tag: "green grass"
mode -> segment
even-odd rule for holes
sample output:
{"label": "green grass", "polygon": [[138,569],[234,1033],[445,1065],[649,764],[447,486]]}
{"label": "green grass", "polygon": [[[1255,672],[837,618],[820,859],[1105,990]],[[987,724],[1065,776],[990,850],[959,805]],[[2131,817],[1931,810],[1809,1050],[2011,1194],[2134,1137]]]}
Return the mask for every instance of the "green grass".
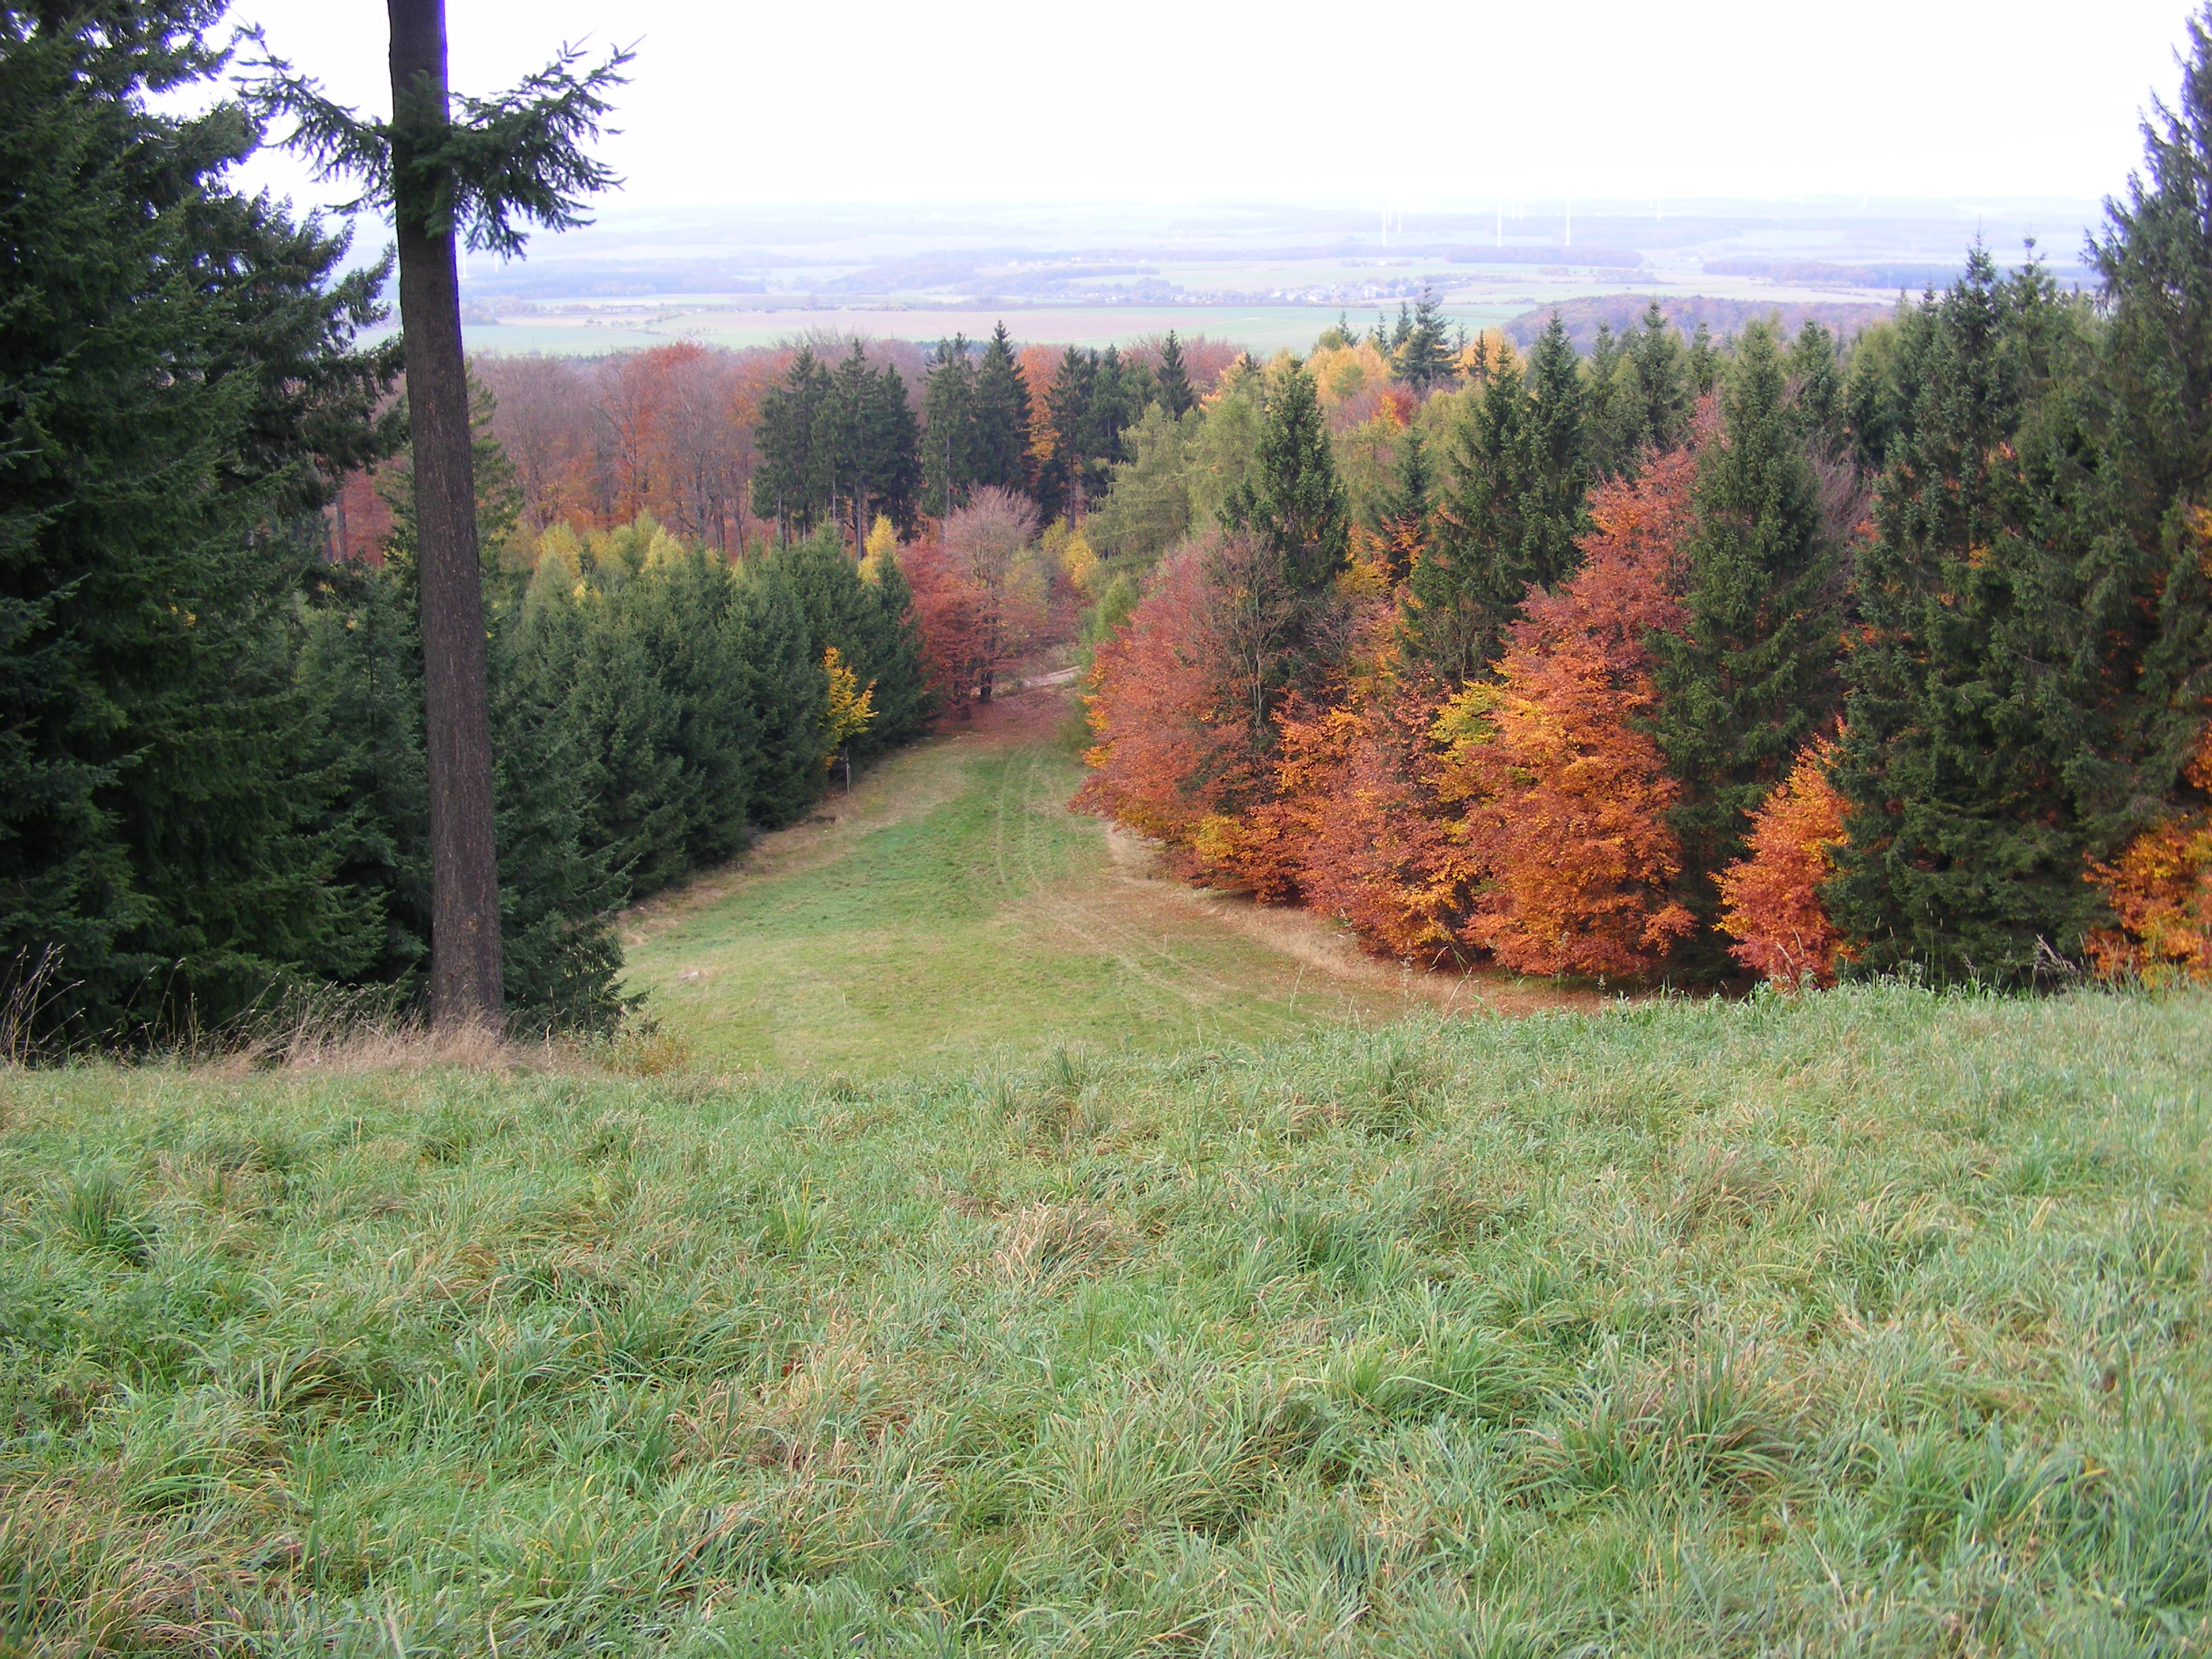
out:
{"label": "green grass", "polygon": [[2088,994],[2022,1002],[1869,988],[1823,995],[1317,1033],[1272,1047],[1069,1054],[873,1081],[402,1070],[247,1074],[149,1066],[0,1073],[0,1646],[27,1652],[499,1655],[2185,1655],[2212,1645],[2212,1351],[2206,1333],[2212,999]]}
{"label": "green grass", "polygon": [[1114,881],[1104,826],[1065,810],[1082,775],[1073,757],[1046,736],[981,732],[930,743],[889,761],[853,798],[828,803],[846,817],[815,852],[779,860],[709,902],[682,902],[651,921],[629,943],[628,984],[650,993],[649,1012],[700,1055],[719,1065],[873,1075],[1001,1052],[1036,1055],[1068,1043],[1159,1051],[1212,1041],[1254,1041],[1292,1035],[1316,1023],[1374,1021],[1402,1014],[1405,999],[1365,988],[1349,989],[1183,904]]}

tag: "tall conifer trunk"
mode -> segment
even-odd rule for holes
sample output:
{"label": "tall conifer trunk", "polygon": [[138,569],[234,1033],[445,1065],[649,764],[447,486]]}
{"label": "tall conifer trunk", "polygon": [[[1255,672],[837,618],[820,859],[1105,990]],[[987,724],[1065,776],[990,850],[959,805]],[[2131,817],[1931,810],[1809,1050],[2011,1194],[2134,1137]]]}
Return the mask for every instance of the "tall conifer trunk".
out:
{"label": "tall conifer trunk", "polygon": [[395,221],[417,517],[421,626],[424,658],[432,889],[430,1019],[438,1030],[501,1021],[503,1000],[485,641],[467,384],[460,324],[454,230],[438,173],[421,167],[416,157],[442,146],[449,119],[444,0],[388,0],[394,109],[392,140]]}

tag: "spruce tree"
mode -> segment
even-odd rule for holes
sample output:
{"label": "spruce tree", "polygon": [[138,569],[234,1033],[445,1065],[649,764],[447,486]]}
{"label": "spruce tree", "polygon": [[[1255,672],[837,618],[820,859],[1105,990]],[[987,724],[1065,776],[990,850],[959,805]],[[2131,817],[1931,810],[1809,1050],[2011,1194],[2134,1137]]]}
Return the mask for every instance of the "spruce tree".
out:
{"label": "spruce tree", "polygon": [[1723,362],[1721,353],[1716,349],[1709,324],[1700,319],[1692,335],[1686,363],[1686,374],[1692,399],[1701,399],[1711,393],[1718,384]]}
{"label": "spruce tree", "polygon": [[1156,375],[1156,398],[1170,418],[1178,420],[1195,405],[1196,399],[1176,333],[1171,329],[1166,336]]}
{"label": "spruce tree", "polygon": [[1433,481],[1424,441],[1418,428],[1407,428],[1401,441],[1397,467],[1378,515],[1385,548],[1388,577],[1394,584],[1404,581],[1411,572],[1416,550],[1424,548],[1428,542]]}
{"label": "spruce tree", "polygon": [[975,416],[972,483],[976,488],[993,487],[1025,494],[1031,487],[1030,453],[1032,412],[1030,393],[1003,322],[997,325],[977,366],[975,400]]}
{"label": "spruce tree", "polygon": [[1149,379],[1141,364],[1123,359],[1117,348],[1109,344],[1097,359],[1091,390],[1083,417],[1084,487],[1086,501],[1103,495],[1110,482],[1111,466],[1127,459],[1122,435],[1149,401]]}
{"label": "spruce tree", "polygon": [[1628,343],[1626,353],[1634,390],[1631,445],[1625,463],[1644,450],[1665,451],[1679,447],[1686,439],[1694,398],[1687,356],[1678,333],[1655,300],[1646,307],[1641,328]]}
{"label": "spruce tree", "polygon": [[374,945],[347,977],[353,982],[392,987],[402,1004],[419,995],[428,958],[430,906],[426,763],[422,745],[422,672],[411,580],[403,566],[347,564],[325,572],[306,611],[298,674],[303,693],[315,711],[313,762],[329,793],[321,835],[336,854],[328,878],[376,918]]}
{"label": "spruce tree", "polygon": [[927,694],[918,626],[913,614],[911,592],[892,553],[887,550],[857,567],[833,536],[820,534],[774,556],[763,567],[786,583],[805,616],[811,656],[818,663],[826,647],[835,647],[864,687],[873,685],[876,719],[847,746],[856,762],[865,761],[916,735],[928,715]]}
{"label": "spruce tree", "polygon": [[1349,514],[1344,489],[1336,472],[1326,420],[1312,377],[1301,368],[1293,367],[1268,392],[1258,447],[1255,481],[1237,487],[1223,514],[1228,526],[1257,536],[1279,558],[1292,591],[1312,595],[1331,586],[1345,565],[1349,543]]}
{"label": "spruce tree", "polygon": [[855,339],[847,355],[830,373],[826,393],[816,413],[813,443],[823,457],[829,490],[829,515],[856,548],[864,537],[872,496],[875,441],[876,383],[862,343]]}
{"label": "spruce tree", "polygon": [[2043,378],[2031,348],[2057,303],[2042,272],[2001,282],[1986,252],[1977,246],[1960,280],[1936,308],[1910,428],[1898,436],[1875,496],[1876,540],[1858,558],[1856,642],[1849,656],[1846,731],[1834,781],[1850,804],[1837,876],[1826,892],[1831,915],[1859,944],[1861,966],[1875,971],[1912,964],[1940,978],[2010,981],[2033,973],[2041,947],[2075,938],[2091,903],[2061,780],[2039,732],[2026,665],[2045,653],[2021,648],[2043,623],[2021,599],[2033,531],[2033,495],[2016,454]]}
{"label": "spruce tree", "polygon": [[868,729],[853,742],[854,752],[860,757],[880,753],[921,735],[936,710],[923,653],[923,638],[911,587],[892,550],[886,549],[866,561],[860,571],[866,584],[870,611],[866,621],[865,678],[873,683],[875,717]]}
{"label": "spruce tree", "polygon": [[1395,352],[1394,367],[1398,378],[1421,392],[1454,379],[1453,354],[1440,302],[1433,293],[1425,289],[1412,315],[1410,325]]}
{"label": "spruce tree", "polygon": [[1047,515],[1062,517],[1072,524],[1079,515],[1083,506],[1087,444],[1093,436],[1091,407],[1098,379],[1098,358],[1072,345],[1065,349],[1047,398],[1047,419],[1052,439],[1052,452],[1039,465],[1036,476],[1036,500]]}
{"label": "spruce tree", "polygon": [[1435,544],[1409,574],[1401,613],[1401,629],[1409,653],[1449,684],[1475,677],[1497,653],[1505,623],[1534,579],[1522,562],[1525,538],[1522,514],[1529,497],[1528,403],[1522,368],[1510,362],[1492,371],[1468,422],[1455,432],[1448,481],[1437,495]]}
{"label": "spruce tree", "polygon": [[510,1028],[525,1032],[607,1029],[617,1023],[629,1006],[618,989],[623,951],[612,919],[628,890],[605,855],[587,847],[581,830],[588,811],[580,758],[563,702],[550,694],[546,678],[525,667],[516,600],[495,614],[489,657],[505,997]]}
{"label": "spruce tree", "polygon": [[923,418],[922,460],[924,471],[923,511],[940,518],[964,501],[973,483],[975,436],[975,369],[965,337],[957,335],[951,340],[939,343],[927,380]]}
{"label": "spruce tree", "polygon": [[1525,525],[1522,558],[1531,580],[1549,586],[1572,572],[1580,561],[1578,541],[1587,528],[1586,501],[1592,473],[1588,453],[1589,436],[1578,362],[1561,319],[1555,312],[1532,350],[1528,385],[1531,398],[1528,487],[1534,494],[1522,512]]}
{"label": "spruce tree", "polygon": [[2036,690],[2045,739],[2063,772],[2088,854],[2106,859],[2147,827],[2202,799],[2186,787],[2182,770],[2212,716],[2212,264],[2205,228],[2212,215],[2212,13],[2192,16],[2178,106],[2156,105],[2144,125],[2145,165],[2122,199],[2107,200],[2106,233],[2092,245],[2106,323],[2080,399],[2079,445],[2047,445],[2065,458],[2049,465],[2043,554],[2032,574],[2036,611],[2051,618],[2051,655],[2040,659]]}
{"label": "spruce tree", "polygon": [[1800,430],[1807,441],[1825,453],[1840,453],[1848,442],[1845,395],[1835,336],[1816,320],[1808,319],[1802,325],[1786,361],[1785,374],[1792,391],[1793,404]]}
{"label": "spruce tree", "polygon": [[1861,333],[1854,342],[1843,390],[1841,417],[1850,455],[1862,471],[1878,475],[1886,469],[1892,453],[1908,441],[1932,343],[1937,298],[1931,290],[1915,304],[1901,295],[1893,315]]}
{"label": "spruce tree", "polygon": [[783,384],[763,394],[756,438],[759,458],[751,484],[755,516],[776,524],[782,537],[807,534],[827,509],[832,488],[828,455],[818,449],[815,433],[830,391],[830,374],[809,346],[801,348],[787,369]]}
{"label": "spruce tree", "polygon": [[750,711],[743,695],[743,671],[730,618],[735,590],[731,571],[718,556],[696,544],[683,544],[657,538],[641,603],[647,651],[656,678],[666,688],[677,711],[672,744],[684,783],[684,860],[689,868],[724,862],[744,847],[750,806]]}
{"label": "spruce tree", "polygon": [[1586,456],[1590,478],[1601,479],[1615,477],[1633,458],[1638,412],[1626,353],[1607,322],[1600,320],[1591,350],[1581,367],[1583,413],[1587,428]]}
{"label": "spruce tree", "polygon": [[1492,371],[1472,421],[1457,434],[1449,483],[1438,491],[1431,545],[1408,576],[1400,622],[1411,653],[1449,683],[1474,678],[1499,654],[1509,623],[1532,586],[1549,587],[1570,574],[1579,561],[1578,542],[1587,527],[1588,459],[1583,392],[1571,343],[1556,313],[1534,350],[1528,376],[1510,364]]}
{"label": "spruce tree", "polygon": [[397,353],[355,348],[355,333],[382,320],[375,298],[389,268],[342,274],[345,243],[226,182],[257,135],[235,104],[217,100],[199,114],[168,113],[204,100],[222,58],[200,37],[210,9],[185,0],[149,0],[126,8],[14,8],[0,16],[0,421],[9,436],[0,448],[0,978],[55,953],[41,1033],[109,1041],[234,1017],[283,985],[351,975],[379,949],[380,922],[335,876],[349,850],[331,830],[309,713],[294,678],[297,601],[322,551],[319,509],[338,472],[379,453],[371,410],[392,381]]}
{"label": "spruce tree", "polygon": [[645,562],[656,527],[648,519],[597,538],[583,594],[576,599],[575,653],[560,671],[566,684],[541,688],[549,702],[557,697],[575,748],[585,795],[586,845],[623,878],[631,897],[647,896],[666,886],[686,872],[694,805],[680,748],[681,700],[659,669],[652,636],[654,599]]}
{"label": "spruce tree", "polygon": [[759,562],[743,570],[730,616],[737,658],[743,665],[743,684],[751,747],[747,769],[754,821],[768,829],[783,828],[802,817],[819,797],[824,782],[820,749],[828,684],[818,652],[813,649],[804,608],[781,573]]}
{"label": "spruce tree", "polygon": [[1273,384],[1267,398],[1252,478],[1232,489],[1220,514],[1224,528],[1256,544],[1265,556],[1238,599],[1246,630],[1238,651],[1248,665],[1245,677],[1257,732],[1269,729],[1282,697],[1291,690],[1316,690],[1328,669],[1322,630],[1349,551],[1350,520],[1345,491],[1336,472],[1325,418],[1313,378],[1295,364]]}
{"label": "spruce tree", "polygon": [[[576,651],[573,588],[580,580],[575,538],[564,531],[549,535],[549,547],[526,586],[488,568],[489,644],[504,994],[511,1025],[525,1030],[601,1027],[620,1018],[620,949],[610,920],[628,888],[587,840],[589,770],[574,739],[568,702]],[[432,916],[421,648],[416,605],[414,506],[404,469],[389,479],[396,526],[382,568],[341,567],[327,572],[309,611],[299,677],[316,709],[322,772],[332,787],[331,830],[344,851],[331,879],[372,905],[383,921],[378,951],[354,977],[415,1001],[425,991]],[[476,462],[481,545],[496,549],[512,528],[517,497],[502,485],[512,475],[489,434],[489,400],[477,399]],[[548,591],[558,596],[557,615],[538,600]]]}
{"label": "spruce tree", "polygon": [[[1655,732],[1683,793],[1671,817],[1682,845],[1682,893],[1693,915],[1709,923],[1719,911],[1712,876],[1741,852],[1748,814],[1788,769],[1802,743],[1832,714],[1838,641],[1835,555],[1823,534],[1813,478],[1787,405],[1781,353],[1765,325],[1747,328],[1723,391],[1723,440],[1705,450],[1694,492],[1695,521],[1685,544],[1686,631],[1655,636],[1661,700]],[[1686,951],[1690,972],[1716,972],[1722,961],[1709,931]]]}

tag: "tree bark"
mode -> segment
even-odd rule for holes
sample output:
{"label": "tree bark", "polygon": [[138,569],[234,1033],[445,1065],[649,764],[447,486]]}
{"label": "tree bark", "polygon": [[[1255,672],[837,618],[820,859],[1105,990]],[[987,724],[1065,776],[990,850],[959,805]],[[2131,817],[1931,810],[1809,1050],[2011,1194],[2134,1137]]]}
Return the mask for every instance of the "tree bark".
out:
{"label": "tree bark", "polygon": [[501,1024],[504,1013],[485,640],[467,379],[461,333],[454,228],[434,175],[425,175],[415,158],[441,145],[450,120],[444,0],[388,0],[394,111],[392,144],[396,236],[416,508],[421,628],[424,656],[432,891],[430,1018],[434,1030]]}

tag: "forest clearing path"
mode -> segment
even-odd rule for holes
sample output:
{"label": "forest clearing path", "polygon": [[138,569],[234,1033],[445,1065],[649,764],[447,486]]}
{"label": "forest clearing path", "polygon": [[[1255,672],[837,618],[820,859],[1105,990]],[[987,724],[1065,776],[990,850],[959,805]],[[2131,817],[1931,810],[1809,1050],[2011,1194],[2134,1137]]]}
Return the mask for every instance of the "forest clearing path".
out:
{"label": "forest clearing path", "polygon": [[651,993],[650,1011],[707,1060],[750,1066],[872,1073],[999,1049],[1030,1055],[1064,1044],[1155,1049],[1287,1036],[1314,1024],[1377,1024],[1422,1009],[1515,1013],[1597,1000],[1499,976],[1425,974],[1370,958],[1318,917],[1192,890],[1153,873],[1152,852],[1138,837],[1066,810],[1081,769],[1057,734],[1069,701],[1065,685],[1042,685],[994,703],[969,724],[890,757],[800,826],[762,837],[744,859],[634,910],[623,919],[629,988]]}

